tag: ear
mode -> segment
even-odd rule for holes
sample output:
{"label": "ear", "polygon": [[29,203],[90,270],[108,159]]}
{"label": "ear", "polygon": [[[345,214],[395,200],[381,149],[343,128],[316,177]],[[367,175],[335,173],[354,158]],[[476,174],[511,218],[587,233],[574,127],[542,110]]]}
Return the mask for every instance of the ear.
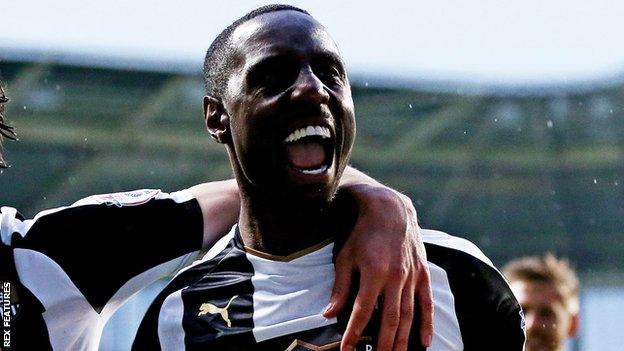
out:
{"label": "ear", "polygon": [[575,313],[577,314],[572,315],[572,321],[571,319],[570,329],[568,334],[570,337],[574,337],[577,335],[580,325],[580,317],[579,313]]}
{"label": "ear", "polygon": [[203,108],[206,128],[213,139],[220,143],[224,144],[229,142],[231,138],[229,118],[220,100],[212,96],[206,95],[203,99]]}

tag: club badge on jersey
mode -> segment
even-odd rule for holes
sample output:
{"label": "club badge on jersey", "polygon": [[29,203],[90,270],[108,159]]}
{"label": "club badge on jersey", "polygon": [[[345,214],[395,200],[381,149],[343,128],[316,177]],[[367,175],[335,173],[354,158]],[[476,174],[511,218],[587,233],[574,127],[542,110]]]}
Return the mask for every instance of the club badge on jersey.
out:
{"label": "club badge on jersey", "polygon": [[[297,339],[284,351],[336,351],[340,350],[340,341],[333,342],[328,344],[320,345],[316,345],[316,344]],[[374,351],[375,349],[372,338],[370,337],[362,337],[360,341],[356,347],[356,351]]]}
{"label": "club badge on jersey", "polygon": [[78,201],[73,205],[103,204],[120,207],[129,206],[136,206],[147,202],[160,194],[162,190],[156,189],[142,189],[139,190],[106,194],[93,195]]}

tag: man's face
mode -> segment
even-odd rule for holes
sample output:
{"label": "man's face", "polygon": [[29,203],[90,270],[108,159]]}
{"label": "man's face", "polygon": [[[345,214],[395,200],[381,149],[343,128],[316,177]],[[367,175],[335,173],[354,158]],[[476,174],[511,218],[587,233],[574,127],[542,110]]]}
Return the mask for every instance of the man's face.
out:
{"label": "man's face", "polygon": [[577,322],[576,317],[567,308],[553,283],[537,281],[523,281],[519,280],[511,283],[511,287],[523,309],[526,321],[527,335],[526,351],[559,351],[564,349],[566,339],[576,333]]}
{"label": "man's face", "polygon": [[340,177],[348,162],[355,134],[354,110],[349,83],[337,47],[324,28],[309,16],[295,11],[279,11],[261,15],[240,26],[233,34],[232,41],[235,51],[232,70],[223,101],[225,112],[229,117],[231,140],[228,144],[228,150],[238,180],[251,189],[260,190],[279,197],[303,197],[329,200],[335,191]]}

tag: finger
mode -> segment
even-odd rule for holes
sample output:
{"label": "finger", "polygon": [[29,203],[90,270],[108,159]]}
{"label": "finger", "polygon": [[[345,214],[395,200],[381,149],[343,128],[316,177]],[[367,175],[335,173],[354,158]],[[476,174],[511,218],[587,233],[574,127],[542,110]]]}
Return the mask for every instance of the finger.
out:
{"label": "finger", "polygon": [[[377,346],[377,351],[391,351],[394,344],[396,333],[401,321],[404,317],[401,313],[401,295],[405,285],[393,284],[386,289],[383,301],[383,310]],[[412,290],[413,288],[407,290]]]}
{"label": "finger", "polygon": [[382,284],[380,279],[375,280],[373,275],[362,273],[362,277],[360,281],[360,287],[354,303],[353,310],[346,328],[341,345],[341,350],[354,350],[361,337],[362,333],[370,318],[374,310],[377,299],[380,294]]}
{"label": "finger", "polygon": [[434,307],[431,284],[429,269],[427,265],[423,265],[420,274],[421,279],[416,282],[418,285],[418,298],[421,321],[420,329],[421,343],[424,346],[429,347],[431,344],[433,336]]}
{"label": "finger", "polygon": [[344,306],[348,298],[348,295],[351,284],[353,273],[353,268],[350,262],[348,262],[340,253],[336,260],[335,275],[335,279],[329,304],[323,314],[327,318],[332,318],[337,316]]}
{"label": "finger", "polygon": [[400,312],[400,323],[398,326],[394,343],[393,351],[406,351],[409,343],[410,332],[414,316],[414,301],[416,281],[414,274],[410,274],[410,276],[402,291],[400,305],[401,303]]}

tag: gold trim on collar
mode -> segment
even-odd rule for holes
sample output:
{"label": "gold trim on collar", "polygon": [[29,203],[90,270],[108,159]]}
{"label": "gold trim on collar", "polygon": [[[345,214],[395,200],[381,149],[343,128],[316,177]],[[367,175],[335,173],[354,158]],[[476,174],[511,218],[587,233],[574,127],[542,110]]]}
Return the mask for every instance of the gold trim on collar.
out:
{"label": "gold trim on collar", "polygon": [[269,254],[246,246],[244,246],[245,251],[250,254],[266,259],[276,261],[284,262],[288,262],[303,256],[320,249],[326,246],[334,241],[334,238],[329,238],[319,243],[314,245],[286,256],[282,256]]}

